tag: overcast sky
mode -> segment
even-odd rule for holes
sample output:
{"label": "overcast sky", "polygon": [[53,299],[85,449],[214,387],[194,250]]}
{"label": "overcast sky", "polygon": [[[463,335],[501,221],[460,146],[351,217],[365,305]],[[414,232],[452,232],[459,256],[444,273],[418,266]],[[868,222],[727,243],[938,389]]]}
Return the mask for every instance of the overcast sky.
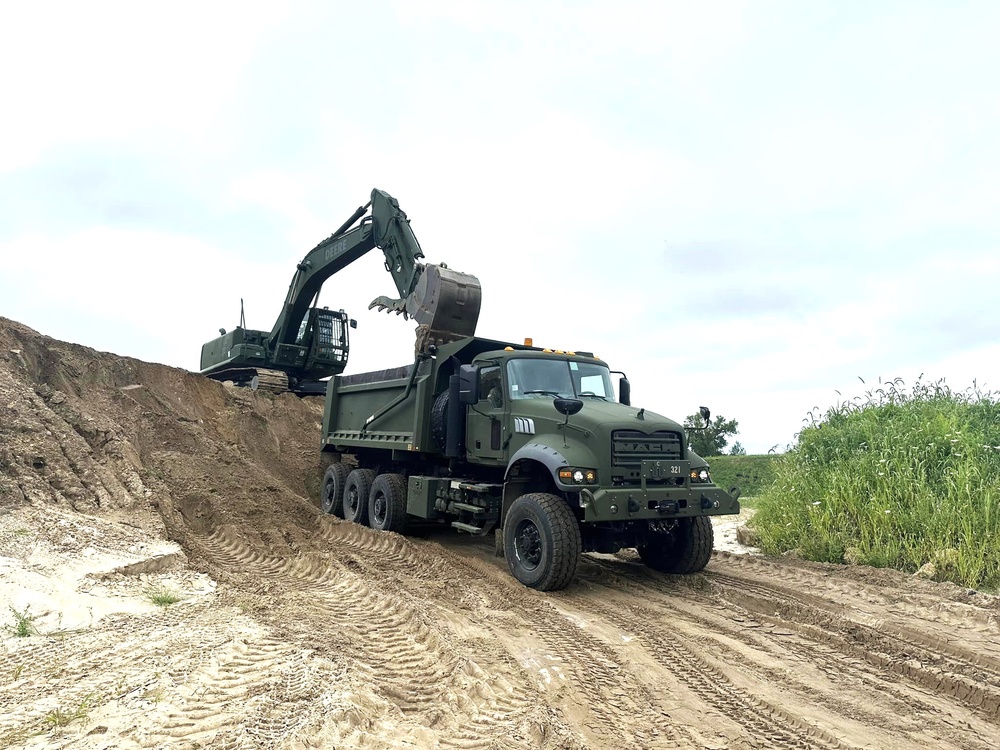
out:
{"label": "overcast sky", "polygon": [[[4,3],[0,29],[0,313],[58,339],[195,370],[202,343],[238,323],[241,297],[250,328],[271,329],[298,260],[366,201],[373,186],[390,192],[408,214],[428,260],[478,275],[484,288],[480,335],[597,353],[632,380],[634,404],[681,419],[703,404],[740,423],[740,442],[752,453],[792,444],[805,416],[882,379],[946,378],[953,387],[997,386],[1000,249],[1000,2],[664,2],[418,0],[413,2]],[[372,298],[396,293],[377,249],[326,283],[320,302],[356,317],[349,372],[394,366],[410,359],[412,324],[366,308]]]}

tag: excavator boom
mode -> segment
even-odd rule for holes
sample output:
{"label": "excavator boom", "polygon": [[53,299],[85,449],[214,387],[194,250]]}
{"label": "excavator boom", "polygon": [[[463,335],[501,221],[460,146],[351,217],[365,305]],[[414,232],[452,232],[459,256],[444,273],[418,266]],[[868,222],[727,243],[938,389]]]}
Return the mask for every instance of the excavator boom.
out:
{"label": "excavator boom", "polygon": [[[348,343],[348,319],[345,313],[317,309],[318,294],[326,280],[374,248],[383,250],[385,267],[393,279],[399,298],[378,297],[368,306],[412,317],[418,325],[416,349],[422,351],[431,344],[440,344],[475,335],[481,301],[481,287],[475,276],[453,271],[445,265],[423,264],[423,251],[396,199],[384,191],[373,189],[370,201],[356,210],[334,233],[314,247],[297,265],[282,310],[270,333],[239,328],[202,346],[202,373],[218,379],[233,377],[238,382],[277,382],[286,374],[292,388],[344,371],[347,363]],[[262,370],[274,371],[262,381],[258,376]]]}

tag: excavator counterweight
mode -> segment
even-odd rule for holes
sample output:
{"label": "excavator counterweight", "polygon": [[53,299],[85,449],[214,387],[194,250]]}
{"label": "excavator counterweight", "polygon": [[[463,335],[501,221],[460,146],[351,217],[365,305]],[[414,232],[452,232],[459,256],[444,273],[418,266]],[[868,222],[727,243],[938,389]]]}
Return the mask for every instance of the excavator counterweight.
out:
{"label": "excavator counterweight", "polygon": [[327,279],[376,247],[383,251],[386,269],[392,276],[399,298],[377,297],[368,307],[395,312],[417,322],[416,349],[419,354],[432,344],[439,345],[475,335],[481,301],[481,287],[476,276],[451,270],[447,265],[422,264],[423,253],[405,214],[391,195],[375,188],[368,203],[360,208],[329,237],[321,242],[297,264],[282,310],[270,333],[246,329],[241,318],[241,325],[202,346],[201,373],[216,380],[232,380],[240,385],[283,391],[282,374],[287,378],[288,389],[303,394],[326,392],[322,379],[345,371],[349,350],[349,328],[357,325],[343,310],[335,311],[318,307],[319,292]]}

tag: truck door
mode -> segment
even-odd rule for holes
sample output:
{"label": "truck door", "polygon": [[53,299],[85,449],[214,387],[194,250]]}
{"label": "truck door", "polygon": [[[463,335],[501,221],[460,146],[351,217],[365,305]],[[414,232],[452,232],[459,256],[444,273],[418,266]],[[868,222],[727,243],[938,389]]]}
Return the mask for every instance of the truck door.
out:
{"label": "truck door", "polygon": [[505,415],[508,408],[508,403],[503,386],[500,366],[486,365],[479,369],[479,387],[480,401],[468,408],[467,441],[467,450],[472,456],[485,462],[495,460],[501,463],[505,462],[505,442],[507,436],[504,429],[507,421]]}

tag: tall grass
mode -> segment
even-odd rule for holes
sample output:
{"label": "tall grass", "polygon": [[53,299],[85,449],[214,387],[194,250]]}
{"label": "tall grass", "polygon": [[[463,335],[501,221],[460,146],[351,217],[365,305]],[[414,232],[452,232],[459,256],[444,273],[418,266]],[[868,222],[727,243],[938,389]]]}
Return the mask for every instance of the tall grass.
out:
{"label": "tall grass", "polygon": [[936,566],[936,576],[972,587],[994,590],[1000,588],[1000,406],[997,393],[981,392],[977,387],[955,392],[943,382],[917,382],[908,390],[899,378],[866,393],[865,397],[829,408],[820,418],[813,413],[798,437],[797,445],[774,464],[775,483],[762,494],[753,524],[765,553],[778,554],[794,549],[806,559],[838,563],[846,561],[913,572],[929,562]]}
{"label": "tall grass", "polygon": [[726,489],[736,486],[740,488],[743,497],[755,497],[759,495],[774,482],[774,464],[780,456],[772,454],[765,455],[722,455],[709,458],[712,479],[718,485]]}

